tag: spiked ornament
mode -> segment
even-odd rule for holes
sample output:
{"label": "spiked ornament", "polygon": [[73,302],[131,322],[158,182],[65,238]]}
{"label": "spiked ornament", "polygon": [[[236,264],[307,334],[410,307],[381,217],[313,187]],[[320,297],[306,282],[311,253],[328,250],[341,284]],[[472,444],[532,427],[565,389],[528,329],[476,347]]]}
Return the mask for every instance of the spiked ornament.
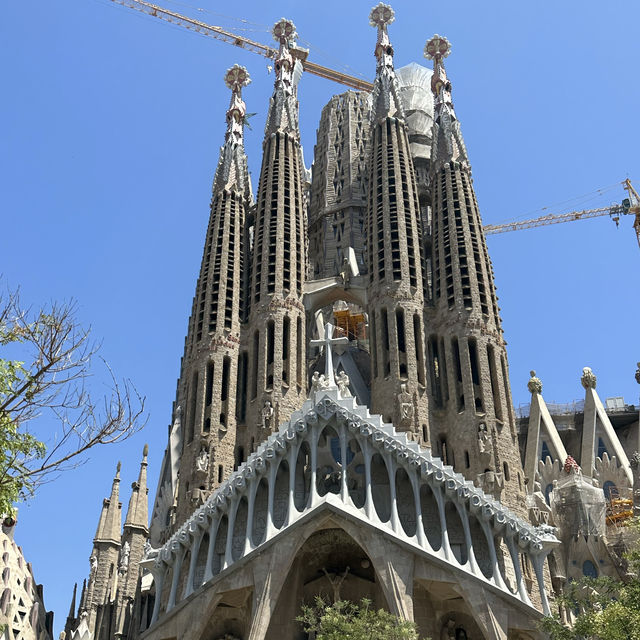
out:
{"label": "spiked ornament", "polygon": [[379,28],[392,23],[395,19],[395,13],[391,6],[381,2],[370,11],[369,21],[371,26]]}
{"label": "spiked ornament", "polygon": [[229,89],[235,92],[239,91],[243,87],[247,86],[251,81],[249,74],[246,68],[237,64],[227,70],[224,77],[224,82]]}
{"label": "spiked ornament", "polygon": [[438,61],[448,56],[451,51],[451,45],[447,38],[436,34],[426,43],[424,50],[424,57],[429,60],[434,60]]}
{"label": "spiked ornament", "polygon": [[298,37],[297,36],[296,29],[294,23],[290,20],[283,18],[281,18],[274,26],[272,30],[272,34],[275,41],[281,43],[288,42]]}

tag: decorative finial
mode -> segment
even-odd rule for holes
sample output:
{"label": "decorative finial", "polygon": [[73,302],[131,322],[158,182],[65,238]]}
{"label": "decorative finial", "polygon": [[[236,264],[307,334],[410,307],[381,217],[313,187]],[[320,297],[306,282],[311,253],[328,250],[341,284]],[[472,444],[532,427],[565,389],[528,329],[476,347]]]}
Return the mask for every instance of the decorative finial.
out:
{"label": "decorative finial", "polygon": [[246,68],[237,64],[235,64],[225,72],[224,80],[226,85],[231,91],[238,92],[242,89],[241,88],[248,85],[251,81],[249,74]]}
{"label": "decorative finial", "polygon": [[369,17],[369,22],[372,27],[381,29],[385,26],[391,24],[395,19],[395,13],[391,6],[381,2],[378,5],[372,8]]}
{"label": "decorative finial", "polygon": [[369,18],[370,25],[378,29],[377,40],[374,54],[377,60],[377,74],[380,75],[381,71],[388,70],[393,70],[393,57],[394,51],[389,38],[387,30],[387,26],[393,22],[395,18],[394,10],[388,5],[381,2],[371,10]]}
{"label": "decorative finial", "polygon": [[116,469],[116,478],[118,478],[120,474],[121,468],[121,461],[118,461]]}
{"label": "decorative finial", "polygon": [[443,59],[447,57],[451,51],[451,45],[447,38],[436,34],[426,43],[424,50],[424,57],[434,61],[434,71],[431,82],[432,91],[437,99],[440,95],[440,92],[443,87],[450,92],[450,84],[447,78],[443,63]]}
{"label": "decorative finial", "polygon": [[250,83],[250,77],[245,67],[236,64],[226,71],[224,78],[225,85],[232,91],[230,104],[226,114],[227,128],[226,139],[234,143],[242,143],[243,135],[243,129],[246,113],[246,106],[241,96],[241,92],[242,88]]}
{"label": "decorative finial", "polygon": [[272,27],[272,35],[275,41],[281,44],[289,44],[298,37],[294,23],[290,20],[282,18]]}
{"label": "decorative finial", "polygon": [[447,38],[436,34],[426,43],[424,50],[424,57],[429,60],[439,61],[448,56],[451,51],[451,45]]}
{"label": "decorative finial", "polygon": [[590,367],[584,367],[581,378],[581,382],[582,386],[586,389],[590,388],[595,389],[597,380],[595,375]]}
{"label": "decorative finial", "polygon": [[143,456],[145,459],[148,455],[148,452],[149,448],[147,443],[146,442],[143,448]]}
{"label": "decorative finial", "polygon": [[540,379],[536,375],[535,370],[530,370],[530,379],[527,384],[528,389],[532,394],[536,393],[541,394],[542,392],[542,383]]}

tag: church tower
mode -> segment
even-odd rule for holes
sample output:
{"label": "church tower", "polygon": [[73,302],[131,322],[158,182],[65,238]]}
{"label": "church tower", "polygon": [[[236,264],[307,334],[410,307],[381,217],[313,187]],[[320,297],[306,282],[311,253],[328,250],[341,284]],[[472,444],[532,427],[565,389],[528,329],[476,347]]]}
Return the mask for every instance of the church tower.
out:
{"label": "church tower", "polygon": [[431,428],[435,453],[490,493],[513,507],[523,492],[524,480],[509,385],[507,359],[492,270],[472,182],[470,164],[451,96],[451,85],[442,62],[451,49],[446,39],[436,35],[425,45],[425,57],[434,61],[434,72],[431,82],[435,102],[433,147],[431,160],[433,265],[433,308],[427,311],[428,329],[427,338],[431,396]]}
{"label": "church tower", "polygon": [[87,623],[90,628],[94,628],[99,607],[113,599],[117,586],[117,571],[121,545],[122,505],[119,500],[120,470],[122,465],[118,461],[116,474],[113,480],[110,498],[104,499],[90,559],[90,574],[86,593],[82,596],[81,609],[87,612]]}
{"label": "church tower", "polygon": [[246,107],[241,96],[242,88],[251,82],[245,68],[235,65],[225,74],[225,83],[232,93],[230,104],[226,114],[227,130],[213,182],[211,212],[200,271],[190,319],[179,383],[176,410],[182,430],[182,440],[177,487],[176,524],[180,523],[233,470],[236,439],[236,388],[242,305],[241,287],[244,276],[245,252],[245,219],[252,202],[252,193],[243,140]]}
{"label": "church tower", "polygon": [[424,445],[429,444],[428,411],[424,352],[424,278],[418,194],[399,86],[393,63],[393,50],[386,27],[394,20],[394,11],[387,5],[380,3],[371,11],[370,22],[378,31],[375,53],[377,64],[372,99],[367,216],[369,337],[372,360],[371,387],[371,412],[380,414],[398,430],[407,432]]}
{"label": "church tower", "polygon": [[147,464],[148,447],[145,443],[138,480],[132,483],[132,490],[124,525],[121,541],[120,557],[118,567],[118,594],[116,612],[116,638],[123,638],[127,628],[132,605],[135,596],[140,571],[139,564],[143,557],[145,544],[148,537],[148,507]]}
{"label": "church tower", "polygon": [[305,315],[302,299],[307,270],[306,247],[306,204],[303,189],[304,169],[300,139],[296,85],[302,71],[300,63],[294,59],[291,48],[296,35],[293,23],[282,18],[273,28],[273,36],[280,45],[275,64],[276,79],[267,117],[255,217],[250,285],[248,295],[250,309],[244,342],[246,348],[241,355],[242,403],[239,412],[246,425],[244,445],[247,454],[302,405],[306,396],[306,360]]}

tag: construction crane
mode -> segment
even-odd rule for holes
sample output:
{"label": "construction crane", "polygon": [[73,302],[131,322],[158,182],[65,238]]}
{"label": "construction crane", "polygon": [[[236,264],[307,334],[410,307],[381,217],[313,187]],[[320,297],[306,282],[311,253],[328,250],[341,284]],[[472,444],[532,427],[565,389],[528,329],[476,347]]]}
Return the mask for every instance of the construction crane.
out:
{"label": "construction crane", "polygon": [[[258,54],[274,60],[279,50],[236,34],[214,25],[210,25],[143,0],[110,0],[115,3],[141,12],[145,14],[219,40]],[[370,92],[374,85],[370,82],[317,64],[307,59],[308,51],[294,46],[290,51],[302,64],[305,71],[317,76],[334,81],[360,91]]]}
{"label": "construction crane", "polygon": [[[618,224],[621,215],[635,215],[634,227],[640,247],[640,198],[628,178],[622,183],[630,197],[624,199],[621,204],[560,214],[552,214],[533,219],[484,226],[485,235],[489,235],[608,215]],[[136,10],[145,14],[258,54],[268,59],[275,59],[278,51],[274,48],[252,40],[224,29],[219,26],[211,25],[143,0],[111,0],[111,2]],[[373,87],[372,83],[360,78],[316,64],[308,59],[308,50],[294,46],[292,53],[302,64],[305,71],[317,76],[327,79],[360,91],[370,92]]]}
{"label": "construction crane", "polygon": [[573,221],[609,215],[617,225],[621,215],[635,215],[634,227],[640,247],[640,198],[628,178],[621,183],[630,195],[619,204],[614,204],[610,206],[583,210],[560,214],[551,214],[528,220],[516,221],[493,225],[487,225],[483,227],[485,235],[490,235]]}

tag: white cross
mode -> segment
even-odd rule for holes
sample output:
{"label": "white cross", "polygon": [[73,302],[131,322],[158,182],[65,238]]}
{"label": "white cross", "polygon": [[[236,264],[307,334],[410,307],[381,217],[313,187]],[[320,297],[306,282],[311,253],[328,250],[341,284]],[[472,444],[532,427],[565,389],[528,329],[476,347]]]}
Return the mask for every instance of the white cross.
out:
{"label": "white cross", "polygon": [[333,338],[334,326],[329,322],[325,324],[324,331],[324,337],[320,339],[311,340],[309,345],[321,347],[324,346],[325,350],[325,357],[326,361],[325,366],[325,374],[328,386],[335,387],[335,382],[332,358],[332,345],[337,344],[345,344],[349,342],[348,338],[343,336],[337,338]]}

